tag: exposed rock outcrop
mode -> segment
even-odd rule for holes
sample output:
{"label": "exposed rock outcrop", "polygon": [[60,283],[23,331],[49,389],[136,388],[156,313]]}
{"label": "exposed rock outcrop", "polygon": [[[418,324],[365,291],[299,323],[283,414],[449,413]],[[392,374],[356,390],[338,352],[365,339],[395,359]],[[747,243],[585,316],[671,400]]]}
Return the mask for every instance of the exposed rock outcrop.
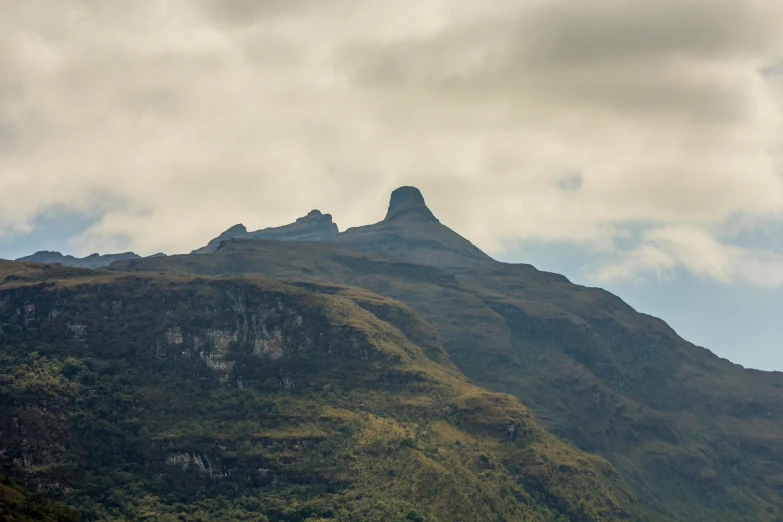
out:
{"label": "exposed rock outcrop", "polygon": [[403,216],[412,216],[431,221],[439,222],[427,206],[423,197],[419,189],[411,186],[403,186],[393,191],[391,195],[388,210],[384,222],[388,222]]}
{"label": "exposed rock outcrop", "polygon": [[223,241],[236,238],[257,239],[273,239],[303,241],[316,241],[328,239],[338,235],[339,231],[330,214],[324,214],[318,210],[313,210],[305,216],[300,218],[293,223],[278,227],[271,227],[249,233],[243,224],[233,226],[214,239],[209,242],[207,246],[195,250],[191,253],[210,253],[215,251]]}

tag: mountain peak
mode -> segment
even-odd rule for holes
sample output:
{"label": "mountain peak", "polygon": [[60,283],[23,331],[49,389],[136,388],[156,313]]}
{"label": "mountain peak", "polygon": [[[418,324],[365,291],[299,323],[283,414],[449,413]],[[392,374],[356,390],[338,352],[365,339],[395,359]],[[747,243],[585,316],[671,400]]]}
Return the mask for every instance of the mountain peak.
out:
{"label": "mountain peak", "polygon": [[421,192],[418,188],[411,186],[403,186],[393,191],[390,198],[389,206],[386,217],[384,221],[389,221],[404,215],[412,215],[429,220],[438,221],[427,206]]}
{"label": "mountain peak", "polygon": [[246,234],[248,229],[242,224],[238,224],[231,227],[221,234],[221,236],[227,236],[237,234]]}
{"label": "mountain peak", "polygon": [[299,223],[313,221],[317,221],[329,224],[333,223],[331,214],[324,214],[319,210],[316,209],[311,211],[305,216],[296,219],[295,223]]}
{"label": "mountain peak", "polygon": [[270,239],[304,241],[316,241],[323,240],[339,235],[339,229],[332,219],[332,215],[316,209],[309,212],[306,216],[298,218],[292,223],[278,227],[270,227],[250,233],[245,226],[240,224],[233,226],[216,238],[212,239],[206,246],[192,251],[192,253],[210,253],[215,251],[223,241],[236,238],[255,239]]}

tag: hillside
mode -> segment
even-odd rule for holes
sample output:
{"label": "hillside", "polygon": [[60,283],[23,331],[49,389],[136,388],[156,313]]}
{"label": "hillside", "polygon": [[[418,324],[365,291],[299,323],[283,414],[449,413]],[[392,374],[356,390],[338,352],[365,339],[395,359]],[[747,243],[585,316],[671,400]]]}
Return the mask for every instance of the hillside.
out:
{"label": "hillside", "polygon": [[[163,271],[130,273],[0,261],[0,458],[17,480],[81,511],[81,520],[393,520],[616,520],[641,518],[642,511],[614,468],[602,458],[585,453],[547,433],[516,398],[472,385],[451,361],[436,332],[404,303],[350,286],[291,281],[282,282],[251,276],[196,276]],[[181,256],[175,262],[218,261],[227,253],[220,249],[217,254]],[[155,264],[159,270],[166,257],[129,261]],[[282,245],[278,242],[246,241],[247,245]]]}
{"label": "hillside", "polygon": [[531,266],[496,263],[436,219],[416,190],[407,188],[393,197],[386,218],[377,224],[349,230],[329,242],[227,241],[210,256],[175,256],[170,258],[124,262],[111,267],[117,271],[154,271],[183,274],[251,273],[266,277],[355,286],[404,302],[433,327],[453,362],[474,384],[519,398],[546,428],[584,450],[606,457],[658,520],[778,520],[783,518],[783,434],[783,373],[747,370],[683,340],[661,320],[638,313],[620,299],[602,290],[574,285],[562,276],[541,272]]}
{"label": "hillside", "polygon": [[35,521],[50,522],[74,522],[78,520],[76,512],[68,508],[54,504],[39,495],[30,493],[12,482],[6,481],[0,481],[0,519],[4,522],[31,522]]}

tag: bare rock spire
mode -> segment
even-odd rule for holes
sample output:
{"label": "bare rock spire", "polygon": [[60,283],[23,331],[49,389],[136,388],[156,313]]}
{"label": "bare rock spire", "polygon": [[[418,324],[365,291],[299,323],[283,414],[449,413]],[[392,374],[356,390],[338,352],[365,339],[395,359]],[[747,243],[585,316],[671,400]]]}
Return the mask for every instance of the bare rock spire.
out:
{"label": "bare rock spire", "polygon": [[423,197],[419,189],[411,186],[403,186],[393,191],[391,195],[389,207],[384,221],[390,221],[403,216],[412,216],[423,219],[439,222],[427,206]]}

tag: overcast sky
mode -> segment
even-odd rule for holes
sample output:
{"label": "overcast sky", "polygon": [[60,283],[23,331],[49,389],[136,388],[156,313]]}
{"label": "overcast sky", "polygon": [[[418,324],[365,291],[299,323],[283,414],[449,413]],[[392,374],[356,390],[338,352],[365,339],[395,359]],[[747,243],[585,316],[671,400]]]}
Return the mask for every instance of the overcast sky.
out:
{"label": "overcast sky", "polygon": [[44,248],[79,254],[133,250],[140,254],[188,252],[237,222],[254,229],[287,223],[315,208],[332,213],[341,229],[381,219],[391,190],[406,183],[418,186],[440,219],[498,258],[559,270],[582,283],[609,287],[641,309],[661,315],[689,338],[743,364],[783,370],[782,330],[770,310],[783,309],[783,119],[783,2],[776,0],[542,0],[481,2],[473,0],[141,0],[130,2],[87,0],[3,0],[0,31],[0,256],[15,257]]}

